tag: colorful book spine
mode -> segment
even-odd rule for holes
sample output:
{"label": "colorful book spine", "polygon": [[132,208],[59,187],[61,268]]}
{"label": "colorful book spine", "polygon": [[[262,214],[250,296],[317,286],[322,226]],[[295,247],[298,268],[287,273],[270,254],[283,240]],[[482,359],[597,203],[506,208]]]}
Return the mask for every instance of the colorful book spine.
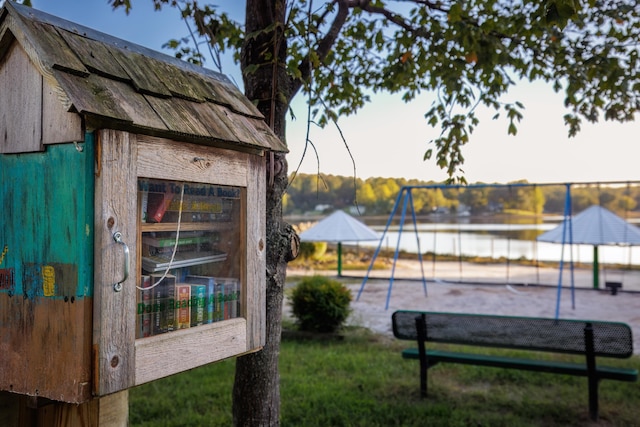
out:
{"label": "colorful book spine", "polygon": [[223,284],[223,305],[224,319],[229,319],[238,317],[241,315],[240,304],[240,284],[238,278],[230,278],[216,278],[217,283]]}
{"label": "colorful book spine", "polygon": [[224,282],[218,279],[217,278],[215,287],[216,287],[215,315],[215,321],[225,320],[229,318],[225,316],[225,286]]}
{"label": "colorful book spine", "polygon": [[141,191],[139,192],[140,196],[141,216],[141,221],[145,223],[147,222],[148,208],[148,192],[146,191]]}
{"label": "colorful book spine", "polygon": [[[136,338],[142,338],[151,336],[152,332],[152,290],[142,290],[138,290],[137,321]],[[142,275],[141,277],[140,288],[149,288],[151,285],[151,278],[147,275]]]}
{"label": "colorful book spine", "polygon": [[241,294],[240,289],[240,285],[239,280],[233,279],[234,286],[234,290],[232,295],[231,304],[231,314],[232,318],[236,318],[241,316],[241,308],[240,303],[241,305],[240,294]]}
{"label": "colorful book spine", "polygon": [[157,204],[151,205],[150,200],[148,203],[148,211],[147,220],[150,222],[154,222],[158,223],[161,222],[167,210],[173,199],[174,194],[170,192],[162,193],[161,197]]}
{"label": "colorful book spine", "polygon": [[188,275],[185,279],[186,283],[202,285],[205,287],[204,316],[204,323],[211,323],[217,320],[215,314],[216,305],[215,304],[216,300],[215,277],[206,276]]}
{"label": "colorful book spine", "polygon": [[183,329],[191,327],[191,285],[181,283],[176,285],[175,293],[176,297],[175,302],[175,313],[176,329]]}
{"label": "colorful book spine", "polygon": [[175,293],[176,277],[168,273],[163,280],[161,274],[150,274],[151,282],[151,286],[153,286],[162,279],[160,283],[153,288],[153,323],[153,334],[161,334],[175,329],[175,310],[173,306],[175,305]]}
{"label": "colorful book spine", "polygon": [[237,281],[234,279],[225,279],[225,303],[227,316],[224,318],[233,318],[237,317],[237,309],[235,305],[236,301],[235,296],[237,285]]}
{"label": "colorful book spine", "polygon": [[191,290],[191,326],[198,326],[203,324],[205,320],[205,311],[206,289],[206,285],[190,284]]}

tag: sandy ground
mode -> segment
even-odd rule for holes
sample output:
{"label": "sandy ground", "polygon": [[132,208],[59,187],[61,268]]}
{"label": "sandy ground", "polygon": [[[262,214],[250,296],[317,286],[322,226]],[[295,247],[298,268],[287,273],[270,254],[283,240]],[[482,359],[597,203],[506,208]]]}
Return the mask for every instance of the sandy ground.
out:
{"label": "sandy ground", "polygon": [[[558,270],[543,272],[528,267],[510,266],[508,285],[504,266],[464,266],[462,279],[469,284],[456,284],[449,280],[460,280],[460,266],[456,263],[439,263],[435,275],[423,265],[427,279],[425,295],[419,262],[400,261],[397,265],[391,282],[391,270],[380,270],[372,271],[366,281],[362,280],[366,272],[342,272],[347,276],[341,279],[353,294],[352,311],[348,324],[363,326],[379,333],[391,335],[391,315],[395,310],[406,309],[468,313],[478,313],[555,318],[558,296]],[[572,293],[569,276],[563,279],[558,310],[560,318],[618,321],[631,325],[634,336],[634,354],[640,354],[640,272],[609,272],[607,280],[623,282],[623,290],[614,296],[607,289],[597,290],[592,289],[592,273],[588,271],[574,271],[575,287]],[[335,276],[336,272],[319,272],[289,269],[288,277],[294,280],[298,275],[326,274]],[[543,274],[551,275],[547,282],[535,280]],[[549,286],[529,285],[532,283],[549,283]],[[285,301],[285,315],[289,314],[289,307]]]}

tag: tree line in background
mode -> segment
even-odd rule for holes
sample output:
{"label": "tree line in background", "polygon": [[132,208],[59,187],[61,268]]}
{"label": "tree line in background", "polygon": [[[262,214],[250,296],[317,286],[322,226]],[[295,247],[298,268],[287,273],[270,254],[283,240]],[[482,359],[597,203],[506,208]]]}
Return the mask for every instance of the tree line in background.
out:
{"label": "tree line in background", "polygon": [[[481,214],[507,212],[518,212],[538,214],[563,214],[565,207],[568,184],[549,185],[529,183],[525,180],[495,185],[478,183],[467,186],[446,185],[432,181],[422,181],[414,179],[373,177],[365,180],[347,176],[304,174],[290,176],[290,184],[283,200],[285,215],[296,215],[316,211],[357,208],[360,214],[373,215],[389,215],[403,186],[438,186],[434,188],[416,189],[412,191],[413,206],[417,214],[439,213],[444,214]],[[635,212],[636,217],[640,212],[640,182],[622,183],[571,183],[570,188],[572,212],[577,213],[592,205],[600,205],[624,217]]]}

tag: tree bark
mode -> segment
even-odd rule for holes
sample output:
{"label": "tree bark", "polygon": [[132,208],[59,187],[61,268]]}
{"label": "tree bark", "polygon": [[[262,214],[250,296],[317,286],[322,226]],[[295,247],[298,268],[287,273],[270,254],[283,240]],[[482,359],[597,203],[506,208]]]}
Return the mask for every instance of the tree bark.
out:
{"label": "tree bark", "polygon": [[[267,153],[266,226],[267,241],[266,260],[266,345],[261,351],[240,357],[236,360],[236,370],[233,394],[233,416],[235,426],[278,426],[280,422],[280,380],[278,363],[280,347],[283,297],[287,263],[290,259],[291,241],[295,234],[290,226],[282,221],[282,196],[288,184],[287,162],[284,153]],[[286,42],[283,32],[285,21],[285,0],[266,1],[248,0],[246,4],[246,33],[241,62],[246,96],[257,103],[257,107],[264,115],[267,123],[281,139],[285,141],[286,112],[292,96],[288,91],[286,68]],[[260,64],[256,69],[254,64]]]}

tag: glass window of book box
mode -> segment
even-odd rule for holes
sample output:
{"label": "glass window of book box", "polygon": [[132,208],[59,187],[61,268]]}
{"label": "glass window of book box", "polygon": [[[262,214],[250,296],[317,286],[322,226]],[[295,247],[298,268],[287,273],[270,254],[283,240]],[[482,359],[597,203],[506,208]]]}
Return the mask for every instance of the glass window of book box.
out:
{"label": "glass window of book box", "polygon": [[241,312],[242,266],[245,257],[243,220],[245,207],[245,192],[243,188],[196,183],[146,179],[140,178],[138,182],[138,191],[140,214],[139,264],[141,268],[136,307],[136,338],[142,338],[242,316]]}

